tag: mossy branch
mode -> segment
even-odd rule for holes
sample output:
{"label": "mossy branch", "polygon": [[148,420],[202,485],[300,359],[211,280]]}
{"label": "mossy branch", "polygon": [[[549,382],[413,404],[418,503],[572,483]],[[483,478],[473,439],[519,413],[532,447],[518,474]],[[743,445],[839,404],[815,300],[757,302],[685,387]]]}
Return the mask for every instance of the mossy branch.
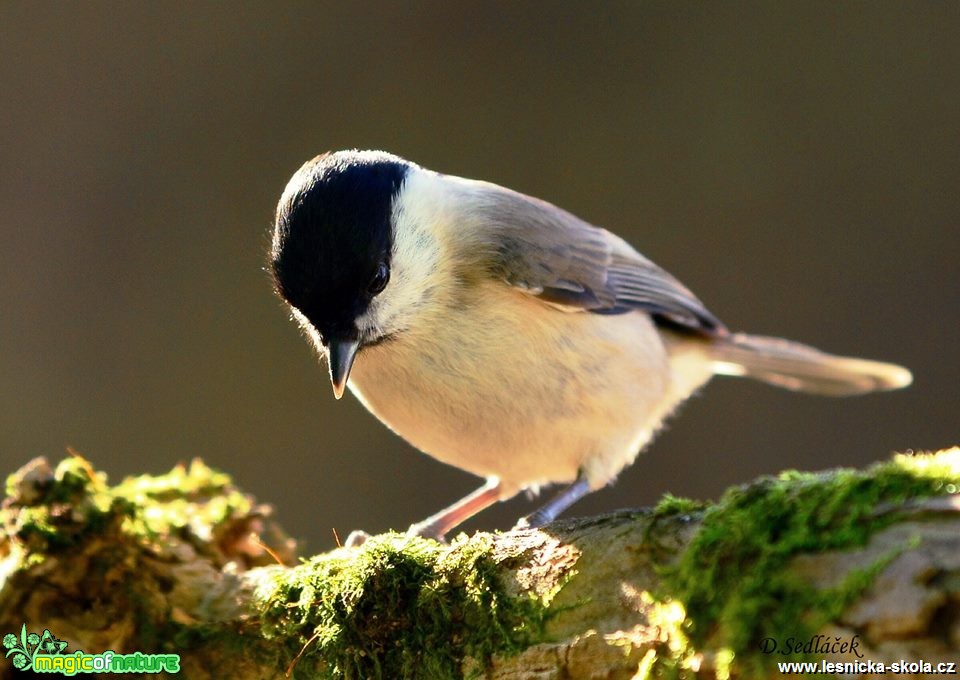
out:
{"label": "mossy branch", "polygon": [[196,461],[163,476],[131,478],[113,486],[83,458],[71,455],[54,469],[38,458],[9,477],[0,516],[0,633],[47,629],[69,643],[68,650],[179,653],[185,678],[281,678],[506,678],[760,677],[775,673],[777,661],[897,661],[952,662],[960,659],[960,448],[929,455],[900,456],[864,471],[838,470],[815,474],[787,473],[729,490],[717,504],[706,504],[668,497],[655,508],[556,523],[545,529],[458,537],[449,545],[395,535],[376,537],[360,548],[338,550],[297,563],[293,544],[254,500],[236,489],[228,477]]}

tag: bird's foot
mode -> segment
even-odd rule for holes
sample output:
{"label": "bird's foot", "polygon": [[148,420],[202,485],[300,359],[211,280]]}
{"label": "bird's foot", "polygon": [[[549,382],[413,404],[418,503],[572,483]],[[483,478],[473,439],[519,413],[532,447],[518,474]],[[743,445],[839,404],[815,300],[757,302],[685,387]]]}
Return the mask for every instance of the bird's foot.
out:
{"label": "bird's foot", "polygon": [[342,547],[350,548],[362,546],[365,543],[371,538],[370,534],[362,530],[353,530],[348,536]]}
{"label": "bird's foot", "polygon": [[540,528],[552,522],[566,509],[590,491],[590,485],[586,478],[581,474],[574,482],[564,489],[550,501],[532,513],[520,519],[513,528],[517,530]]}
{"label": "bird's foot", "polygon": [[[438,533],[440,527],[431,522],[422,522],[411,526],[406,533],[406,537],[419,537],[433,539],[443,543],[447,542],[443,533]],[[353,530],[347,537],[343,543],[343,547],[348,548],[355,548],[364,545],[372,536],[368,532],[361,530]]]}
{"label": "bird's foot", "polygon": [[538,513],[535,513],[519,518],[512,528],[515,531],[534,529],[541,527],[548,522],[538,517]]}
{"label": "bird's foot", "polygon": [[428,521],[421,522],[411,525],[407,531],[405,536],[412,537],[421,537],[435,540],[442,543],[446,543],[445,531],[442,531],[442,527],[441,523]]}

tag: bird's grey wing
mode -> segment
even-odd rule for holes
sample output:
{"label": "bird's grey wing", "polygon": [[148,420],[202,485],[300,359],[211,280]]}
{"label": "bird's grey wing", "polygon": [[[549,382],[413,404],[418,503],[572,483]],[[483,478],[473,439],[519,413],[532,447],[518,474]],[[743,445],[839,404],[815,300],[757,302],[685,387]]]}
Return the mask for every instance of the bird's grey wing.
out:
{"label": "bird's grey wing", "polygon": [[493,236],[492,273],[512,285],[551,304],[568,310],[613,314],[643,309],[660,324],[709,336],[726,335],[726,328],[693,293],[666,271],[638,253],[622,239],[607,231],[589,224],[549,203],[493,185],[484,185],[490,193],[480,202],[480,210]]}

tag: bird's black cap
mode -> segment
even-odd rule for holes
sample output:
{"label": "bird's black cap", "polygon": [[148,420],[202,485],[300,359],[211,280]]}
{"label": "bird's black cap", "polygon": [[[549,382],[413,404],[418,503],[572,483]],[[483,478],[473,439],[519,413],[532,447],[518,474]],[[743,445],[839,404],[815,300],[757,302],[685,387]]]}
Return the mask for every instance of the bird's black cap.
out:
{"label": "bird's black cap", "polygon": [[370,284],[382,262],[389,264],[392,242],[391,214],[395,197],[412,164],[398,157],[382,152],[360,151],[340,151],[319,156],[305,164],[290,181],[278,205],[270,259],[270,268],[277,292],[307,317],[325,341],[358,339],[355,319],[365,311],[371,300]]}

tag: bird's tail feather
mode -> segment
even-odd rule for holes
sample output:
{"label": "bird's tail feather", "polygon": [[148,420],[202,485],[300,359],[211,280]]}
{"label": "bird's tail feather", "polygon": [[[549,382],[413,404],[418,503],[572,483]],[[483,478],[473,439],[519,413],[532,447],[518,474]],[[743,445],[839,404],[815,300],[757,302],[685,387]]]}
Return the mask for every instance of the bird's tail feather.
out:
{"label": "bird's tail feather", "polygon": [[787,389],[832,396],[854,395],[905,387],[913,381],[909,370],[894,364],[855,358],[832,355],[802,344],[777,338],[743,334],[734,334],[715,340],[711,345],[710,355],[714,362],[714,372],[723,375],[745,376]]}

